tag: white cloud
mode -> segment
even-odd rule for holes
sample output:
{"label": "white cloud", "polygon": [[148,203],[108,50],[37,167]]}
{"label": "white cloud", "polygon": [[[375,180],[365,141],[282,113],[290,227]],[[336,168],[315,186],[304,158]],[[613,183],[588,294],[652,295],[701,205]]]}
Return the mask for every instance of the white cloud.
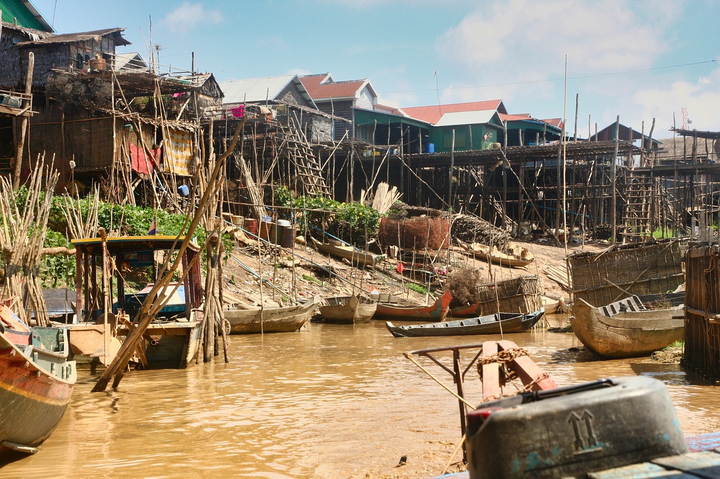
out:
{"label": "white cloud", "polygon": [[174,10],[168,13],[160,22],[172,31],[179,32],[183,32],[194,28],[200,25],[204,25],[217,24],[223,21],[223,16],[220,11],[207,9],[201,3],[193,3],[185,2]]}
{"label": "white cloud", "polygon": [[[696,82],[682,81],[677,81],[662,87],[640,90],[633,96],[632,100],[640,109],[644,118],[657,118],[661,133],[671,127],[673,123],[672,115],[674,111],[676,124],[678,128],[682,127],[682,109],[686,108],[689,119],[693,122],[687,127],[710,131],[720,131],[720,119],[717,114],[720,109],[720,66],[718,66],[709,75],[701,77]],[[662,133],[653,135],[662,138]]]}
{"label": "white cloud", "polygon": [[471,99],[514,96],[537,97],[551,97],[558,86],[545,80],[562,78],[564,73],[564,56],[568,55],[568,76],[583,75],[649,68],[666,47],[664,40],[665,27],[672,22],[676,10],[670,1],[664,13],[654,6],[651,18],[641,7],[637,13],[628,3],[611,0],[584,1],[580,0],[559,0],[541,3],[528,0],[511,0],[507,2],[486,2],[437,39],[437,48],[452,72],[452,84],[457,85],[487,85],[481,89],[462,88],[445,90],[444,100],[464,101]]}

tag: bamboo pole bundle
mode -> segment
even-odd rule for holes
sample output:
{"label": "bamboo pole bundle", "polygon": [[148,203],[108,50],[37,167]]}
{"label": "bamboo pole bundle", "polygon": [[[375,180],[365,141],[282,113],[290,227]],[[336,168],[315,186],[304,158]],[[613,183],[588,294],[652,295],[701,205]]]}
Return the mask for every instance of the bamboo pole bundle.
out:
{"label": "bamboo pole bundle", "polygon": [[94,236],[98,229],[99,222],[98,218],[99,198],[100,194],[98,188],[95,188],[92,197],[92,202],[89,204],[87,212],[83,212],[79,202],[74,201],[68,196],[63,197],[64,202],[60,205],[66,218],[70,235],[72,239],[89,238]]}
{"label": "bamboo pole bundle", "polygon": [[46,169],[44,155],[39,155],[37,164],[30,177],[27,198],[21,212],[13,192],[13,186],[6,177],[0,177],[0,212],[3,224],[0,233],[0,243],[5,269],[5,281],[2,291],[2,298],[20,297],[22,306],[15,311],[22,320],[29,324],[33,310],[37,324],[45,327],[49,322],[39,274],[40,264],[54,190],[60,175],[49,165]]}

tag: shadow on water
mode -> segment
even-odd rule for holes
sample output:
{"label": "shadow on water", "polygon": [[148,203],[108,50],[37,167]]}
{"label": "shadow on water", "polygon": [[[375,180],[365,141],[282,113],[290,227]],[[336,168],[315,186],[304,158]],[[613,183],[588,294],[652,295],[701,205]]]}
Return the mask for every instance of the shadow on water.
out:
{"label": "shadow on water", "polygon": [[668,364],[667,363],[649,362],[643,362],[631,363],[631,367],[634,373],[640,376],[647,376],[662,381],[668,385],[678,385],[682,386],[689,385],[712,386],[716,383],[692,371],[686,370],[679,364]]}

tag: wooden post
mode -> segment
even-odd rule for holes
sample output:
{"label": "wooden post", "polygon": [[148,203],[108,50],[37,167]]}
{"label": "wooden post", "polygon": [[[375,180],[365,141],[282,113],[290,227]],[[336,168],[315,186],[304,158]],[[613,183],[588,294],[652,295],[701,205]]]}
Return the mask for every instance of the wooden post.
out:
{"label": "wooden post", "polygon": [[452,188],[452,184],[454,164],[455,135],[455,130],[453,127],[452,132],[452,138],[451,149],[450,164],[448,174],[448,199],[447,203],[451,208],[453,205]]}
{"label": "wooden post", "polygon": [[616,119],[615,132],[615,139],[614,154],[612,158],[611,179],[612,198],[611,207],[611,216],[612,236],[611,241],[613,245],[616,241],[617,227],[616,209],[617,203],[616,178],[616,168],[619,145],[619,114]]}
{"label": "wooden post", "polygon": [[[17,143],[16,153],[13,177],[13,189],[18,190],[20,186],[20,179],[22,168],[25,141],[27,133],[29,118],[31,112],[27,112],[27,114],[23,116],[21,123],[21,133]],[[31,51],[28,55],[28,69],[26,77],[25,92],[29,96],[32,90],[32,82],[34,67],[34,55]],[[32,106],[32,100],[25,100],[22,107],[27,108]]]}

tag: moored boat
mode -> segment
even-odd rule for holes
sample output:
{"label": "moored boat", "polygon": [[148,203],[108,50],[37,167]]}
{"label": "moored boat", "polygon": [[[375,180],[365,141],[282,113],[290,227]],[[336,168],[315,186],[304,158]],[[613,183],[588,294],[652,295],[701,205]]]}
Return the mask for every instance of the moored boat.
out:
{"label": "moored boat", "polygon": [[354,264],[365,266],[374,266],[378,263],[386,258],[386,255],[378,255],[358,249],[351,245],[347,245],[335,240],[325,243],[317,240],[311,237],[312,241],[318,250],[339,258],[347,259]]}
{"label": "moored boat", "polygon": [[323,318],[323,322],[339,324],[350,324],[368,321],[372,318],[376,311],[377,307],[377,302],[360,295],[354,295],[350,296],[342,296],[325,298],[325,305],[319,307],[320,314]]}
{"label": "moored boat", "polygon": [[418,321],[441,321],[447,316],[452,298],[451,292],[447,291],[431,305],[425,306],[400,305],[384,303],[378,303],[373,319],[388,319]]}
{"label": "moored boat", "polygon": [[38,446],[48,438],[58,425],[69,403],[77,379],[75,361],[69,361],[69,344],[66,330],[62,328],[46,327],[27,328],[7,307],[1,306],[0,314],[0,452],[10,450],[26,453],[36,453]]}
{"label": "moored boat", "polygon": [[292,306],[272,308],[244,307],[237,305],[226,305],[223,312],[225,320],[229,325],[229,334],[246,334],[288,332],[298,331],[309,321],[317,306],[317,302],[313,299],[302,304]]}
{"label": "moored boat", "polygon": [[497,313],[485,316],[444,322],[414,325],[396,326],[391,322],[386,322],[387,329],[396,337],[418,337],[439,336],[472,335],[512,333],[525,331],[533,327],[543,317],[544,309],[528,314],[510,313]]}
{"label": "moored boat", "polygon": [[590,352],[606,358],[622,358],[646,356],[671,344],[676,341],[682,340],[684,332],[684,321],[682,305],[668,307],[661,309],[648,309],[636,295],[601,307],[595,307],[581,299],[576,300],[572,307],[572,313],[570,320],[574,333]]}
{"label": "moored boat", "polygon": [[493,247],[477,243],[460,243],[464,248],[478,258],[493,262],[502,266],[506,266],[518,268],[527,266],[534,261],[534,256],[530,250],[518,243],[510,243],[505,251],[500,251],[494,245]]}
{"label": "moored boat", "polygon": [[[94,238],[72,240],[77,252],[77,301],[78,321],[67,326],[72,351],[78,358],[108,365],[114,358],[121,344],[135,326],[135,321],[142,304],[153,288],[153,282],[137,292],[129,292],[131,286],[126,278],[143,274],[149,268],[155,270],[160,255],[169,254],[183,241],[182,237],[154,235],[146,236]],[[183,283],[169,283],[165,290],[160,291],[152,304],[163,304],[146,330],[132,360],[141,367],[150,369],[173,368],[184,368],[191,365],[199,349],[201,332],[203,326],[201,305],[203,296],[199,263],[191,261],[199,252],[198,247],[190,247],[185,252],[183,263],[189,269]],[[96,259],[104,257],[118,268],[112,270],[102,267],[103,262]]]}

